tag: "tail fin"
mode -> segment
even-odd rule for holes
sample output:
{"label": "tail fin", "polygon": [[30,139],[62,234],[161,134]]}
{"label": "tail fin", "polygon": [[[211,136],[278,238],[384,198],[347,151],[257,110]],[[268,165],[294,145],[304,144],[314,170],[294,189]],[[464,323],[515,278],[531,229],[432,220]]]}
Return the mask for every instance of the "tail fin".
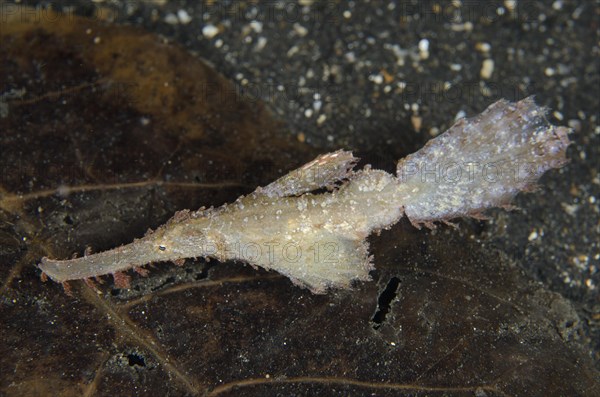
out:
{"label": "tail fin", "polygon": [[477,214],[488,208],[506,206],[519,191],[530,190],[541,175],[550,168],[558,168],[566,163],[565,152],[570,143],[567,136],[570,132],[569,128],[552,126],[545,117],[546,110],[536,105],[531,96],[516,103],[500,100],[491,105],[481,114],[472,118],[459,120],[446,132],[430,141],[419,151],[399,161],[397,168],[397,176],[401,182],[405,213],[413,223],[424,223]]}

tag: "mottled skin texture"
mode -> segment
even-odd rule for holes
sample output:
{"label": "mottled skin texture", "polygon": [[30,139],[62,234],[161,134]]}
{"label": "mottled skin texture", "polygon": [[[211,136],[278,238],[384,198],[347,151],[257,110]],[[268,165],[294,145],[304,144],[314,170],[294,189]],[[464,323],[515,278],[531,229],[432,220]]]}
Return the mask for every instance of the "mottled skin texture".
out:
{"label": "mottled skin texture", "polygon": [[[353,280],[368,280],[372,267],[366,239],[371,233],[392,226],[405,214],[415,226],[465,216],[476,216],[488,208],[508,205],[517,192],[530,189],[546,170],[562,166],[566,161],[565,153],[568,145],[568,129],[550,125],[544,117],[545,111],[528,98],[515,104],[504,101],[496,102],[480,115],[468,120],[460,120],[445,133],[432,140],[422,149],[399,162],[396,176],[368,167],[356,172],[351,169],[357,161],[350,152],[340,151],[323,155],[265,187],[217,209],[178,212],[167,224],[133,243],[108,251],[71,260],[60,261],[43,258],[39,268],[53,280],[60,282],[120,272],[152,262],[177,260],[193,257],[211,257],[220,260],[239,260],[284,274],[298,284],[316,293],[323,293],[329,288],[348,288]],[[309,193],[320,188],[327,188],[329,192],[317,194]]]}
{"label": "mottled skin texture", "polygon": [[414,222],[428,222],[477,214],[488,208],[508,205],[517,192],[532,190],[537,180],[549,169],[560,167],[566,163],[565,150],[569,143],[568,137],[569,129],[550,125],[545,117],[545,110],[537,106],[531,97],[514,104],[502,100],[493,104],[481,114],[469,119],[460,119],[445,133],[430,141],[419,151],[402,159],[397,165],[397,175],[403,185],[403,198],[406,215]]}

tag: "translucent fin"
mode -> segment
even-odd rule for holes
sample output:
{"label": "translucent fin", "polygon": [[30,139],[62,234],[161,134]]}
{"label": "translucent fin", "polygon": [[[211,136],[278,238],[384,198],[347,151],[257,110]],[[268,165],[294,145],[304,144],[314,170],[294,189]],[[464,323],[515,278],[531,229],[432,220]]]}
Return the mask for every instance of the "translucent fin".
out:
{"label": "translucent fin", "polygon": [[479,115],[470,119],[461,119],[443,134],[428,142],[424,148],[400,161],[397,168],[397,176],[401,183],[401,200],[406,214],[413,223],[421,223],[480,213],[488,208],[507,205],[518,192],[533,186],[539,177],[548,169],[561,167],[566,161],[565,153],[569,142],[568,138],[569,128],[552,126],[545,117],[545,110],[534,103],[533,99],[529,97],[517,103],[512,103],[502,100],[493,104]]}
{"label": "translucent fin", "polygon": [[369,271],[374,269],[368,253],[368,244],[362,240],[350,240],[328,232],[322,231],[287,246],[283,246],[279,252],[281,256],[269,263],[257,263],[261,266],[272,269],[288,277],[297,285],[308,288],[314,293],[326,293],[329,288],[350,288],[352,281],[370,281]]}
{"label": "translucent fin", "polygon": [[350,151],[337,150],[338,151],[321,155],[310,162],[278,179],[265,187],[257,189],[256,193],[264,194],[270,197],[282,197],[299,195],[322,188],[333,188],[336,182],[343,180],[351,175],[352,169],[358,160],[354,157]]}

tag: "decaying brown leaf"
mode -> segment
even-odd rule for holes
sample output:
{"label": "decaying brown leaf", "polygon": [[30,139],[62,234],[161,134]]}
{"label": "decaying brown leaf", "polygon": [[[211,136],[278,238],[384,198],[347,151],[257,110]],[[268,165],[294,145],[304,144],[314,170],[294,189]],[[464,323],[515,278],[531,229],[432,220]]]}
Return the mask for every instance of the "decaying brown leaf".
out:
{"label": "decaying brown leaf", "polygon": [[[198,94],[207,81],[219,83],[211,93],[230,92],[224,79],[196,59],[150,35],[127,27],[108,26],[72,17],[72,25],[20,22],[1,26],[0,76],[25,96],[7,101],[9,113],[0,120],[0,160],[3,170],[0,197],[0,395],[122,396],[191,395],[229,396],[310,395],[599,395],[598,375],[578,343],[579,321],[567,301],[528,282],[503,255],[470,240],[468,230],[460,233],[444,228],[434,234],[414,229],[405,221],[371,239],[378,283],[363,283],[353,290],[317,295],[292,286],[287,278],[234,263],[218,264],[201,262],[152,268],[151,277],[132,276],[132,290],[115,290],[111,283],[97,284],[98,292],[79,281],[72,282],[73,298],[66,296],[57,284],[41,283],[35,265],[41,256],[66,257],[91,245],[95,252],[125,243],[166,221],[177,209],[222,204],[239,196],[314,157],[315,153],[277,137],[275,126],[259,105],[236,101],[235,112],[217,104],[212,95]],[[139,93],[112,90],[123,75]],[[92,45],[95,36],[115,51]],[[186,107],[191,98],[198,98],[194,106]]]}

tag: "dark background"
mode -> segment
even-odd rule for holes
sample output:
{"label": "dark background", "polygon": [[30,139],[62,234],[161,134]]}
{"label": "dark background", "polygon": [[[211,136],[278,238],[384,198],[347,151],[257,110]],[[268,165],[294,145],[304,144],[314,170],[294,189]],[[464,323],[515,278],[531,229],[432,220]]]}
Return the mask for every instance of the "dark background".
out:
{"label": "dark background", "polygon": [[[500,97],[515,100],[534,94],[537,103],[548,107],[551,123],[573,127],[572,144],[568,152],[570,164],[541,178],[541,192],[516,197],[517,212],[492,211],[490,221],[463,220],[460,231],[413,232],[407,224],[393,230],[415,235],[398,244],[406,249],[387,256],[413,262],[406,254],[421,255],[419,249],[407,246],[432,239],[433,257],[455,254],[460,258],[481,258],[500,254],[502,264],[521,273],[524,280],[539,282],[540,291],[551,291],[566,299],[559,310],[557,332],[566,340],[570,340],[598,366],[600,331],[599,273],[600,257],[600,180],[598,159],[600,155],[600,6],[597,1],[431,2],[330,1],[202,2],[191,1],[131,2],[39,1],[24,4],[48,6],[71,15],[87,16],[96,22],[132,25],[163,36],[165,40],[208,62],[219,73],[235,84],[235,95],[253,106],[266,106],[282,134],[251,149],[286,152],[273,162],[248,165],[240,172],[242,181],[248,185],[268,182],[271,170],[276,174],[301,163],[317,152],[348,148],[376,167],[393,171],[396,160],[412,152],[451,125],[457,116],[473,116]],[[64,243],[62,252],[79,250],[91,240],[97,250],[130,241],[148,226],[155,227],[176,210],[208,201],[218,206],[248,189],[199,198],[180,200],[162,207],[157,215],[150,210],[135,230],[116,230],[116,237],[98,237],[98,229],[90,230],[91,239]],[[377,285],[360,293],[377,302],[377,295],[389,304],[396,296],[385,296],[386,285],[395,291],[392,276],[398,275],[384,258],[396,241],[384,233],[382,239],[373,241],[376,268],[379,251],[383,270],[376,274]],[[10,306],[18,287],[3,287],[4,304]],[[215,180],[232,179],[229,171],[209,170]],[[493,73],[488,77],[481,75],[483,61],[493,60]],[[146,354],[130,346],[129,364]],[[340,299],[352,307],[352,296],[333,294],[329,299]],[[3,94],[17,87],[7,78],[2,82]],[[13,4],[2,2],[3,17],[14,11]],[[9,177],[4,190],[15,192],[19,190]],[[115,355],[108,355],[106,367],[116,368]],[[519,393],[519,389],[499,388],[499,393]],[[167,287],[181,279],[166,276]],[[1,133],[6,141],[14,123]],[[3,368],[3,387],[11,383]],[[14,218],[3,218],[7,231]],[[73,205],[80,212],[85,197]],[[490,285],[501,284],[501,273]],[[234,291],[226,303],[239,298]],[[292,150],[278,140],[292,142]],[[119,173],[107,164],[104,171]],[[210,38],[211,27],[219,32]],[[240,273],[240,268],[233,267],[232,274]],[[32,249],[23,242],[21,250]],[[34,268],[24,273],[33,277]],[[5,312],[3,321],[13,317]],[[118,199],[127,201],[126,192]],[[324,318],[335,319],[334,312]]]}
{"label": "dark background", "polygon": [[[449,127],[458,114],[473,116],[499,98],[515,100],[534,94],[538,103],[550,108],[549,119],[556,124],[574,127],[569,167],[544,177],[542,194],[520,196],[516,204],[524,208],[520,214],[499,213],[485,226],[495,245],[511,255],[534,278],[577,303],[581,310],[597,317],[600,256],[600,182],[598,172],[600,153],[600,6],[594,1],[520,1],[510,2],[352,1],[260,2],[224,1],[213,4],[191,1],[169,1],[159,7],[149,2],[105,2],[116,21],[139,25],[184,45],[188,50],[209,61],[220,72],[237,84],[242,96],[251,99],[260,98],[286,126],[291,137],[304,134],[306,142],[324,150],[343,148],[353,150],[380,168],[393,169],[395,160],[420,148],[428,139]],[[187,24],[165,23],[183,9],[193,18]],[[494,61],[494,72],[488,80],[480,77],[483,59]],[[67,2],[78,13],[98,15],[96,8]],[[429,43],[429,57],[421,60],[418,43],[425,38]],[[205,25],[217,26],[219,33],[210,40],[201,33]],[[415,131],[411,118],[415,113],[423,120],[420,131]],[[315,94],[323,105],[315,112]],[[312,117],[306,117],[306,109],[313,109]],[[265,38],[264,48],[257,44]],[[536,234],[544,237],[528,240]]]}

